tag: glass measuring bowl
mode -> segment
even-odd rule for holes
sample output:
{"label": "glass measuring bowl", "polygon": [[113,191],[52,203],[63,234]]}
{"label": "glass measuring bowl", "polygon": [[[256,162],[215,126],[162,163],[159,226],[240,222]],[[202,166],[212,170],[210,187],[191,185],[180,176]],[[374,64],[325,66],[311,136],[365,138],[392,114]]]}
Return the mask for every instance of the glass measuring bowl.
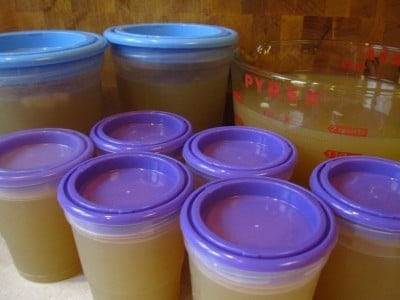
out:
{"label": "glass measuring bowl", "polygon": [[252,54],[240,49],[236,49],[232,65],[232,85],[234,102],[235,124],[240,125],[255,126],[275,131],[289,138],[299,150],[299,161],[293,176],[293,181],[308,187],[308,179],[313,168],[320,162],[328,158],[345,155],[360,154],[375,155],[400,160],[400,49],[386,46],[330,40],[292,40],[267,43],[259,45]]}

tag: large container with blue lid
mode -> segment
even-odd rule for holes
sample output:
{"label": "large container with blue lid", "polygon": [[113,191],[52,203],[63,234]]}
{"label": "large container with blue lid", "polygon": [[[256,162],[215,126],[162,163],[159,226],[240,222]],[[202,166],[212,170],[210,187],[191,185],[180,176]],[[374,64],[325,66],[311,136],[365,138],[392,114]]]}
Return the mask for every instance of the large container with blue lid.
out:
{"label": "large container with blue lid", "polygon": [[322,199],[334,212],[337,220],[339,236],[337,245],[332,252],[331,258],[322,273],[316,292],[316,300],[345,300],[400,299],[400,162],[379,157],[354,155],[331,159],[318,165],[311,174],[310,185],[312,191]]}
{"label": "large container with blue lid", "polygon": [[77,131],[58,128],[39,128],[14,132],[0,136],[0,232],[6,243],[14,264],[19,274],[30,281],[41,282],[54,282],[71,277],[82,271],[71,229],[57,201],[57,187],[63,175],[75,166],[94,155],[94,147],[89,137]]}
{"label": "large container with blue lid", "polygon": [[178,299],[179,295],[182,264],[184,257],[184,247],[179,225],[179,213],[182,205],[192,190],[193,184],[191,174],[180,161],[165,155],[148,152],[132,152],[130,153],[114,153],[98,156],[81,164],[65,175],[59,186],[58,199],[73,230],[84,273],[88,281],[94,299]]}
{"label": "large container with blue lid", "polygon": [[141,23],[115,26],[105,30],[104,35],[110,44],[116,68],[117,81],[122,109],[126,111],[144,109],[169,111],[186,117],[192,124],[195,131],[215,126],[222,125],[227,92],[229,69],[234,47],[238,39],[237,33],[233,30],[225,27],[205,24],[185,23]]}
{"label": "large container with blue lid", "polygon": [[182,230],[189,257],[192,287],[194,300],[222,299],[263,300],[283,299],[288,300],[311,300],[321,270],[325,264],[336,241],[336,225],[334,217],[330,209],[308,190],[284,180],[264,177],[243,177],[212,181],[194,191],[183,206],[180,217]]}
{"label": "large container with blue lid", "polygon": [[18,130],[40,127],[58,127],[75,129],[85,133],[89,132],[91,126],[103,116],[103,104],[101,86],[101,70],[106,41],[102,36],[91,32],[67,30],[37,30],[33,31],[23,31],[0,33],[0,134]]}

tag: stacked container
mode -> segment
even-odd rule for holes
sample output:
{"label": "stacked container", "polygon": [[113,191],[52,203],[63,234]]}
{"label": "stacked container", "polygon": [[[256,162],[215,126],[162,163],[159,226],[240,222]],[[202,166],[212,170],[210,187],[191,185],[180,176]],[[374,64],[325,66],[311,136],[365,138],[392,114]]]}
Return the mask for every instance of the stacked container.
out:
{"label": "stacked container", "polygon": [[31,281],[44,282],[52,282],[61,280],[75,275],[81,271],[81,267],[70,227],[57,201],[56,190],[62,176],[75,166],[93,155],[94,149],[93,145],[88,137],[78,132],[72,130],[53,128],[44,128],[19,131],[0,136],[0,232],[5,240],[14,263],[19,273],[25,278]]}
{"label": "stacked container", "polygon": [[339,240],[325,269],[323,270],[316,294],[316,299],[321,300],[347,299],[351,300],[382,299],[400,299],[400,162],[377,157],[367,156],[349,156],[332,159],[318,165],[312,174],[310,183],[312,191],[322,199],[335,213],[338,225],[339,235]]}

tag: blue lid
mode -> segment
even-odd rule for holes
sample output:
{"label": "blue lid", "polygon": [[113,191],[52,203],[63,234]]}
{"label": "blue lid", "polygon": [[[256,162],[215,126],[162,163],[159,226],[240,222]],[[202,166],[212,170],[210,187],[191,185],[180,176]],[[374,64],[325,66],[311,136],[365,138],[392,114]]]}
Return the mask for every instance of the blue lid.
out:
{"label": "blue lid", "polygon": [[38,184],[61,178],[69,170],[79,163],[89,158],[93,155],[94,147],[89,137],[79,132],[70,129],[52,128],[37,128],[35,129],[23,130],[7,134],[0,136],[0,187],[20,187]]}
{"label": "blue lid", "polygon": [[186,119],[178,115],[172,113],[159,111],[130,111],[132,112],[119,113],[101,120],[93,126],[90,136],[98,149],[104,152],[128,152],[133,151],[140,152],[145,151],[156,152],[166,154],[172,154],[181,149],[184,143],[192,133],[192,128],[190,122]]}
{"label": "blue lid", "polygon": [[400,231],[400,162],[390,160],[384,158],[362,155],[355,155],[353,156],[346,156],[330,159],[318,165],[313,171],[310,178],[310,186],[313,192],[328,204],[334,211],[339,216],[353,223],[376,229],[388,231]]}
{"label": "blue lid", "polygon": [[205,256],[211,256],[219,263],[250,271],[276,271],[297,269],[318,262],[330,252],[336,239],[336,224],[333,216],[328,207],[309,191],[292,183],[280,179],[263,177],[241,177],[212,181],[194,191],[185,203],[181,211],[181,227],[186,243],[191,248]]}
{"label": "blue lid", "polygon": [[85,58],[97,55],[103,52],[106,46],[106,40],[100,35],[89,32],[73,30],[37,30],[35,31],[23,31],[3,33],[0,34],[0,69],[7,69],[11,68],[40,66],[79,60]]}
{"label": "blue lid", "polygon": [[111,27],[104,31],[104,36],[110,43],[115,44],[136,47],[165,48],[176,49],[181,49],[185,48],[189,49],[198,48],[210,48],[230,46],[236,43],[238,39],[237,33],[231,29],[219,26],[203,24],[187,23],[143,23],[141,24],[130,24]]}
{"label": "blue lid", "polygon": [[297,151],[294,145],[289,140],[278,134],[262,129],[244,126],[223,126],[207,129],[199,132],[191,136],[185,144],[183,149],[182,154],[187,164],[200,173],[216,178],[261,175],[275,177],[286,177],[281,174],[287,174],[293,169],[297,161]]}
{"label": "blue lid", "polygon": [[115,225],[129,225],[150,220],[154,220],[175,214],[179,211],[183,202],[192,190],[192,178],[190,173],[182,163],[170,157],[160,154],[146,152],[136,153],[115,153],[99,156],[86,161],[72,170],[62,179],[58,189],[58,200],[66,213],[76,218],[96,224]]}

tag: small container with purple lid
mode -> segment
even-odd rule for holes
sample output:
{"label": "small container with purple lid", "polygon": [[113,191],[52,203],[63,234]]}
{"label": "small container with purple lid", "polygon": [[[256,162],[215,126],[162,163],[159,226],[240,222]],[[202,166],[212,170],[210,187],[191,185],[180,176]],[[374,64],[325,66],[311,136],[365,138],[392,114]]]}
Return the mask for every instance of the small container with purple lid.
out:
{"label": "small container with purple lid", "polygon": [[232,178],[212,181],[195,190],[184,204],[180,214],[181,227],[189,257],[193,295],[194,300],[218,299],[265,300],[281,299],[290,300],[311,300],[320,272],[327,260],[336,240],[336,225],[334,216],[328,207],[309,191],[297,185],[281,179],[254,176],[248,177]]}
{"label": "small container with purple lid", "polygon": [[337,220],[339,236],[337,245],[332,252],[331,258],[322,273],[316,292],[316,299],[321,300],[341,299],[345,300],[378,299],[400,299],[400,162],[373,156],[354,155],[334,158],[319,164],[314,170],[310,179],[310,186],[313,192],[332,208]]}
{"label": "small container with purple lid", "polygon": [[98,156],[81,164],[68,173],[59,184],[58,199],[72,228],[82,265],[83,271],[88,281],[94,299],[178,299],[182,264],[184,259],[184,247],[179,226],[179,213],[182,205],[193,189],[193,177],[182,162],[165,155],[148,152],[133,152],[129,153],[114,153]]}
{"label": "small container with purple lid", "polygon": [[171,156],[175,158],[180,158],[182,149],[184,142],[192,135],[192,128],[190,122],[183,117],[169,112],[157,111],[144,110],[140,111],[132,111],[113,115],[105,118],[94,125],[91,130],[90,136],[96,146],[98,154],[122,152],[155,152]]}
{"label": "small container with purple lid", "polygon": [[279,178],[289,180],[297,161],[297,151],[294,145],[286,138],[270,131],[253,127],[241,126],[224,126],[207,129],[199,132],[191,136],[186,142],[183,149],[183,158],[195,176],[196,186],[200,186],[208,181],[232,177],[251,176],[263,176]]}
{"label": "small container with purple lid", "polygon": [[31,281],[40,282],[53,282],[62,280],[77,274],[82,270],[71,230],[57,201],[57,187],[63,175],[78,164],[93,156],[94,147],[88,136],[73,130],[57,128],[38,128],[19,131],[0,136],[0,233],[4,238],[13,260],[15,266],[20,275]]}

